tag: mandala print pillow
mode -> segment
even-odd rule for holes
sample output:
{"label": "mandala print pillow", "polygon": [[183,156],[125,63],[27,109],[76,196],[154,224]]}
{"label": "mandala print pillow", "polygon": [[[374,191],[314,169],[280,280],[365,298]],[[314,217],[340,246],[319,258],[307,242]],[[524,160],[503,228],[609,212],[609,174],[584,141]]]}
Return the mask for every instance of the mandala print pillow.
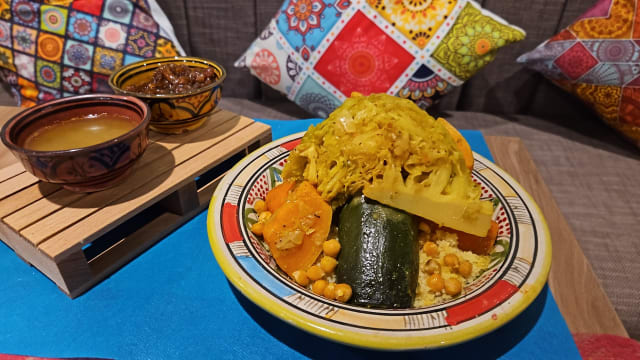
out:
{"label": "mandala print pillow", "polygon": [[520,57],[518,61],[540,72],[553,82],[565,90],[574,94],[596,111],[604,121],[640,146],[640,8],[637,0],[599,0],[596,5],[572,24],[531,52]]}
{"label": "mandala print pillow", "polygon": [[425,109],[449,91],[460,85],[493,59],[498,49],[510,43],[522,40],[525,36],[524,31],[508,24],[500,18],[481,8],[475,1],[466,0],[286,0],[268,26],[236,63],[236,67],[246,67],[263,82],[284,93],[293,101],[311,113],[324,117],[340,104],[354,91],[364,94],[385,93],[411,99]]}
{"label": "mandala print pillow", "polygon": [[2,77],[11,87],[19,105],[26,107],[52,99],[79,94],[106,92],[112,92],[107,82],[111,73],[126,64],[146,58],[165,56],[173,56],[184,53],[176,39],[171,25],[155,0],[54,0],[42,1],[20,0],[0,0],[0,63]]}

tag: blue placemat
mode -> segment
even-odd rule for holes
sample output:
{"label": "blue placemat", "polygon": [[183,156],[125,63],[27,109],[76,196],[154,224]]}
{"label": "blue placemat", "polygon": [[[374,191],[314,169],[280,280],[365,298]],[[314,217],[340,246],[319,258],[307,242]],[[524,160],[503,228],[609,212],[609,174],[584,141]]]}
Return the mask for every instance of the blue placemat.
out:
{"label": "blue placemat", "polygon": [[[54,357],[77,357],[84,356],[126,359],[175,359],[180,358],[203,359],[216,358],[277,359],[342,357],[357,358],[387,358],[395,355],[384,352],[369,351],[331,342],[303,332],[258,308],[233,288],[217,265],[209,246],[206,229],[207,213],[203,212],[82,296],[72,300],[58,290],[52,282],[34,268],[26,265],[4,243],[0,244],[0,353],[7,353]],[[445,349],[402,353],[402,357],[484,359],[506,358],[511,359],[580,359],[579,353],[549,290],[546,286],[530,307],[512,321],[496,331],[464,344]],[[297,121],[263,121],[273,127],[274,138],[304,130],[318,119]],[[475,131],[463,131],[475,151],[489,158],[490,154],[481,134]]]}

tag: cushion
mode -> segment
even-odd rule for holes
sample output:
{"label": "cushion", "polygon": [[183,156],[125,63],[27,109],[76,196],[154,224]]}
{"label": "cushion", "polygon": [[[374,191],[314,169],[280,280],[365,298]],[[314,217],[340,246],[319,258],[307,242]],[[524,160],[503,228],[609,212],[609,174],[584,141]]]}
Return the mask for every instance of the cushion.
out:
{"label": "cushion", "polygon": [[164,56],[173,56],[184,53],[176,39],[168,19],[154,0],[56,0],[42,1],[20,0],[0,0],[0,64],[3,80],[10,85],[19,105],[26,107],[63,96],[91,93],[112,93],[107,81],[111,73],[126,64],[146,58]]}
{"label": "cushion", "polygon": [[521,56],[518,61],[540,72],[554,83],[569,92],[574,94],[596,111],[603,120],[640,146],[640,39],[640,10],[636,0],[598,0],[594,6],[570,25],[532,51]]}
{"label": "cushion", "polygon": [[267,27],[234,65],[238,67],[246,67],[263,82],[284,93],[292,100],[314,115],[325,117],[354,91],[367,95],[371,93],[386,93],[411,99],[425,109],[445,94],[463,83],[494,58],[499,48],[525,38],[524,31],[508,24],[473,1],[467,0],[415,0],[411,1],[379,0],[344,0],[336,1],[314,0],[286,0]]}

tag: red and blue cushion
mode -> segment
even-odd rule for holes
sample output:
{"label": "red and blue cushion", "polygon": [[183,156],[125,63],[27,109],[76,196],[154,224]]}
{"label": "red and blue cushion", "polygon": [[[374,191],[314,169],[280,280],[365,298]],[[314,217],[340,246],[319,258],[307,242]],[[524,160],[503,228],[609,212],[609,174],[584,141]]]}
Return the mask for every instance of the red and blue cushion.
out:
{"label": "red and blue cushion", "polygon": [[433,104],[442,96],[463,83],[494,58],[499,48],[524,38],[524,31],[509,24],[470,0],[419,0],[408,2],[381,0],[342,0],[337,2],[320,0],[286,0],[267,27],[236,63],[236,67],[246,67],[263,82],[287,95],[290,99],[317,116],[324,117],[343,102],[354,90],[366,95],[372,93],[386,93],[411,99],[424,108]]}

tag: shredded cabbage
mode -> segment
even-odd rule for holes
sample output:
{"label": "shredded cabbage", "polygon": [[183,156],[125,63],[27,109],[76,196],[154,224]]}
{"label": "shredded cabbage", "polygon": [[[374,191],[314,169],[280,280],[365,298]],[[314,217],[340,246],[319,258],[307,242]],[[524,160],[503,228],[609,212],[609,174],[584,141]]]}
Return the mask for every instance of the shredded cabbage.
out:
{"label": "shredded cabbage", "polygon": [[384,94],[375,94],[368,96],[355,96],[348,99],[325,120],[316,127],[310,127],[298,146],[292,152],[282,173],[284,180],[306,180],[317,186],[319,194],[336,209],[357,193],[363,191],[365,195],[378,201],[426,218],[444,226],[484,236],[489,229],[492,209],[491,203],[479,200],[481,190],[473,181],[454,140],[445,127],[411,101]]}

